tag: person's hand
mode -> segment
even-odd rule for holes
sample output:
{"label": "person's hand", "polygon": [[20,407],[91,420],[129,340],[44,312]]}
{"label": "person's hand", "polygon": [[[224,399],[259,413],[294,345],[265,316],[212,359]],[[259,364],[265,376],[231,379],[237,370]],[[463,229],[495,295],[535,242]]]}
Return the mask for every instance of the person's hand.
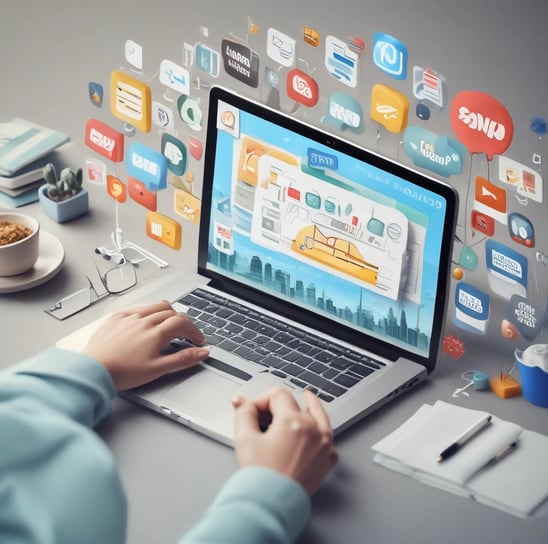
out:
{"label": "person's hand", "polygon": [[[236,410],[235,427],[235,445],[237,457],[241,467],[252,466],[264,466],[277,471],[297,481],[311,495],[316,491],[324,478],[337,462],[338,456],[333,444],[333,434],[329,420],[319,399],[310,391],[305,391],[306,411],[302,410],[289,390],[285,388],[274,388],[254,400],[237,397],[232,401]],[[271,422],[265,432],[261,431],[260,420],[261,413],[271,414]]]}
{"label": "person's hand", "polygon": [[111,315],[96,330],[82,352],[101,362],[111,375],[117,390],[125,390],[145,384],[166,374],[193,366],[210,354],[207,349],[196,347],[187,348],[174,353],[162,355],[160,351],[174,338],[180,336],[188,339],[194,344],[199,345],[204,342],[204,337],[200,330],[183,314],[176,312],[167,301],[118,312]]}

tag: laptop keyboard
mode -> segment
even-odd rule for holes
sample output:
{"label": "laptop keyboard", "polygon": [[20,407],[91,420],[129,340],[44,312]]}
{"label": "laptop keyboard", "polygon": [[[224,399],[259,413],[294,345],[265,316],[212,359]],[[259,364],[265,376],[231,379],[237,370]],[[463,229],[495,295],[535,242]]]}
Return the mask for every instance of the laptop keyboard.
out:
{"label": "laptop keyboard", "polygon": [[[384,363],[315,335],[238,303],[200,288],[180,298],[177,302],[189,307],[187,314],[206,337],[206,343],[217,346],[267,368],[269,372],[302,389],[312,389],[322,400],[329,402],[343,394],[362,380],[385,365]],[[166,347],[172,351],[188,347],[187,343],[174,340]]]}

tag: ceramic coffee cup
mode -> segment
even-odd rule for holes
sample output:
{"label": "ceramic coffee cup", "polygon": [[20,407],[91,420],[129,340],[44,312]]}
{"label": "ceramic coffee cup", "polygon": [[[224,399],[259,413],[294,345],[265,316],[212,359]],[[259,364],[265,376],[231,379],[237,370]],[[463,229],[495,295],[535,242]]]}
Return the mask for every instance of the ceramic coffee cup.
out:
{"label": "ceramic coffee cup", "polygon": [[0,212],[0,276],[4,277],[9,276],[13,276],[24,273],[33,268],[39,256],[39,237],[40,225],[38,221],[32,217],[26,214],[11,212]]}

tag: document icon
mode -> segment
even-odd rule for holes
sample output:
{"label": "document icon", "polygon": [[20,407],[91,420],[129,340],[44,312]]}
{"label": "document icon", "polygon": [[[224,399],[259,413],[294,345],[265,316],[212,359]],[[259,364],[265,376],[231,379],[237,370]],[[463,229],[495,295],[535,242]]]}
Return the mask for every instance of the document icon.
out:
{"label": "document icon", "polygon": [[145,84],[119,70],[111,72],[111,113],[116,117],[134,126],[141,131],[146,133],[150,132],[151,126],[151,92],[149,87]]}
{"label": "document icon", "polygon": [[349,47],[347,43],[331,35],[326,38],[325,62],[326,68],[332,76],[348,86],[354,88],[357,84],[358,62],[358,55]]}

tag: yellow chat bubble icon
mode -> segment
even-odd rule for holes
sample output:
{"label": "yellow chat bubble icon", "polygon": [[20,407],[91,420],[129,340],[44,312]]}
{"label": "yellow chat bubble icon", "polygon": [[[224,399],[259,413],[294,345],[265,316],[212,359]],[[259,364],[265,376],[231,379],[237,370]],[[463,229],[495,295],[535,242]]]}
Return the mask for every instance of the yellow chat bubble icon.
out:
{"label": "yellow chat bubble icon", "polygon": [[385,127],[387,131],[394,133],[398,133],[402,131],[406,128],[408,118],[409,102],[406,96],[400,92],[392,88],[382,84],[377,84],[373,86],[371,100],[370,117]]}

